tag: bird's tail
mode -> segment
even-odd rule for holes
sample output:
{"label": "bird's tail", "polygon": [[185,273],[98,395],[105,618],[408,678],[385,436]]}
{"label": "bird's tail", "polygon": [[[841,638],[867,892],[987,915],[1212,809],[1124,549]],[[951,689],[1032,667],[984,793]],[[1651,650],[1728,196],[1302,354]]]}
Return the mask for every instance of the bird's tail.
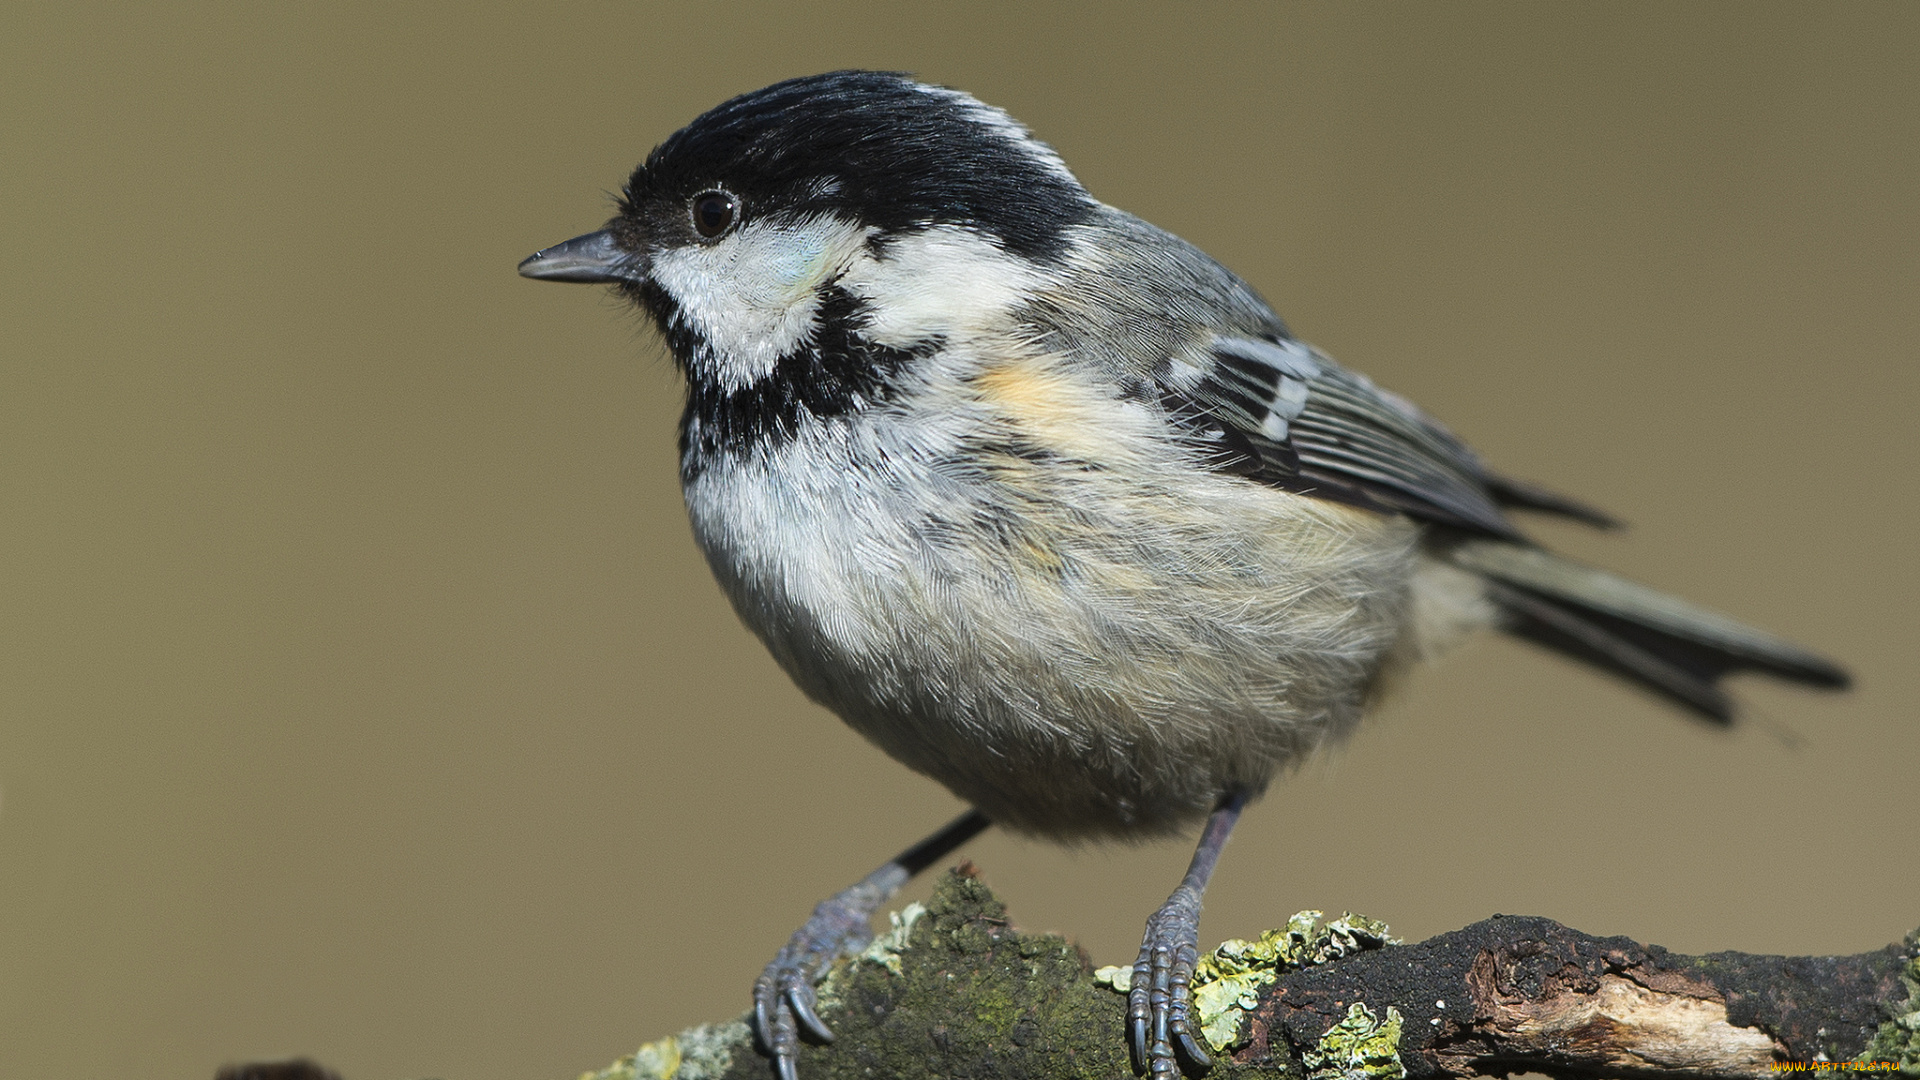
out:
{"label": "bird's tail", "polygon": [[1851,678],[1841,667],[1790,642],[1615,575],[1576,563],[1533,546],[1474,538],[1446,549],[1440,557],[1483,577],[1507,632],[1568,654],[1619,675],[1723,724],[1733,720],[1733,703],[1718,683],[1729,672],[1752,670],[1820,687],[1846,688]]}

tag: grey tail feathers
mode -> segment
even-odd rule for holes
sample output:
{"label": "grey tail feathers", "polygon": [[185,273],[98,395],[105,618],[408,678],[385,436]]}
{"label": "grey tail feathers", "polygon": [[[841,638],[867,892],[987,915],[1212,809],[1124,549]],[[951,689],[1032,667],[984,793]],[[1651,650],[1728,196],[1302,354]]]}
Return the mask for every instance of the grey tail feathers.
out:
{"label": "grey tail feathers", "polygon": [[1851,676],[1839,666],[1792,643],[1618,576],[1567,560],[1539,548],[1509,542],[1470,539],[1441,551],[1444,558],[1487,579],[1489,597],[1502,614],[1506,631],[1610,671],[1713,720],[1728,724],[1735,716],[1734,704],[1719,684],[1722,677],[1734,671],[1752,670],[1816,686],[1839,689],[1849,686]]}

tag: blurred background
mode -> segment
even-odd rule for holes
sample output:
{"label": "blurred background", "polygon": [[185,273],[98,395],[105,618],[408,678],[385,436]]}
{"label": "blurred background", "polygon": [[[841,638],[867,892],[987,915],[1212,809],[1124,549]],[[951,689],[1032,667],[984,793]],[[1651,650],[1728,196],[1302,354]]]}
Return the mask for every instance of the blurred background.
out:
{"label": "blurred background", "polygon": [[[1190,238],[1261,288],[1306,339],[1427,406],[1506,471],[1586,498],[1633,523],[1622,536],[1540,526],[1563,549],[1789,635],[1851,664],[1860,688],[1837,697],[1743,683],[1755,723],[1713,731],[1634,691],[1519,644],[1488,639],[1416,678],[1347,749],[1306,767],[1250,812],[1209,894],[1204,938],[1253,935],[1301,907],[1362,910],[1416,939],[1503,911],[1691,951],[1860,952],[1920,925],[1913,841],[1920,746],[1914,411],[1920,399],[1920,8],[1908,3],[1657,5],[926,6],[575,3],[563,4],[11,4],[0,15],[0,323],[0,1076],[205,1078],[222,1062],[310,1053],[355,1079],[565,1079],[683,1026],[738,1014],[757,972],[813,905],[959,810],[945,791],[889,762],[796,692],[730,612],[689,538],[674,476],[679,383],[650,331],[602,291],[519,280],[520,257],[600,224],[624,176],[654,143],[715,102],[784,77],[847,66],[907,69],[1007,108],[1060,150],[1096,195]],[[1072,852],[991,834],[966,848],[1024,926],[1074,935],[1100,964],[1130,961],[1143,921],[1185,868],[1187,844]]]}

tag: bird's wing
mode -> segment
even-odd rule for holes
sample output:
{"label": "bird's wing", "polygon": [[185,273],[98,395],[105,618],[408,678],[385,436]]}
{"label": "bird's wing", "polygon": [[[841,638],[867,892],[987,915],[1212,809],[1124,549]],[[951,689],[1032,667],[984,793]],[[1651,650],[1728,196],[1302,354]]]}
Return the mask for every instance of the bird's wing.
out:
{"label": "bird's wing", "polygon": [[1168,359],[1153,372],[1162,402],[1175,422],[1212,453],[1219,467],[1292,491],[1364,505],[1489,535],[1518,539],[1521,535],[1501,507],[1520,506],[1610,526],[1607,516],[1562,496],[1491,474],[1464,443],[1409,402],[1303,344],[1281,336],[1218,335],[1193,355]]}

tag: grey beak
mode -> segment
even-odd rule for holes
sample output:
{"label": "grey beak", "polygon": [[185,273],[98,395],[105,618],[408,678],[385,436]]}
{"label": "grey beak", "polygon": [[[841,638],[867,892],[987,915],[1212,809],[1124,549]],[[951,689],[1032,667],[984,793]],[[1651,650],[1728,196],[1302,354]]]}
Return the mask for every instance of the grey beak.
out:
{"label": "grey beak", "polygon": [[640,279],[645,276],[644,260],[618,247],[608,231],[604,230],[576,237],[533,254],[519,264],[518,272],[527,278],[572,283],[607,283]]}

